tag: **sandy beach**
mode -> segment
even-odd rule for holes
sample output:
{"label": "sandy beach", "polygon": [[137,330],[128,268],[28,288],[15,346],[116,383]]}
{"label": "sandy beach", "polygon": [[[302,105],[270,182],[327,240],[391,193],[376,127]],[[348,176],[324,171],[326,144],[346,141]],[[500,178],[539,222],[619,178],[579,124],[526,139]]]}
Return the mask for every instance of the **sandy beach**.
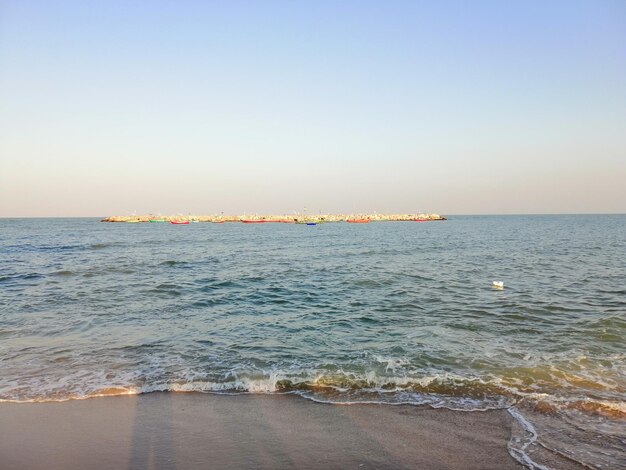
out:
{"label": "sandy beach", "polygon": [[54,403],[13,404],[0,402],[0,458],[3,469],[50,469],[231,468],[316,468],[395,469],[410,468],[445,469],[523,469],[506,451],[511,431],[511,417],[503,410],[470,413],[410,406],[359,405],[341,406],[321,404],[288,395],[220,395],[189,393],[153,393],[144,395],[107,397]]}

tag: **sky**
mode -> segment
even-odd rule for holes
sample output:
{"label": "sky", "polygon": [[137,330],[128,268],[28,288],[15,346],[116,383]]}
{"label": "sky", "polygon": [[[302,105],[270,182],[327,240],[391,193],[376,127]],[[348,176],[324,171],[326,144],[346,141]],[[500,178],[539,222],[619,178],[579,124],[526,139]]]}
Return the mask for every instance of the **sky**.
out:
{"label": "sky", "polygon": [[626,213],[626,1],[392,1],[60,1],[0,0],[0,217],[85,216],[140,214],[288,213],[304,210],[331,213],[383,212],[461,214],[578,213]]}

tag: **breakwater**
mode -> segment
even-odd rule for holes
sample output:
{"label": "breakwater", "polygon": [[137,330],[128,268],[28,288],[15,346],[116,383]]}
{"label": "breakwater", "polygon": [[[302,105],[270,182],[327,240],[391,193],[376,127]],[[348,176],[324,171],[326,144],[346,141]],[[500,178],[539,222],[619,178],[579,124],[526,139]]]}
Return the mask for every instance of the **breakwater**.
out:
{"label": "breakwater", "polygon": [[204,222],[219,223],[232,222],[255,223],[321,223],[330,222],[366,223],[373,222],[406,221],[422,222],[446,220],[446,218],[438,214],[421,214],[307,214],[275,215],[223,215],[174,215],[164,216],[151,214],[143,215],[110,216],[102,219],[101,222],[115,222],[136,223],[159,222]]}

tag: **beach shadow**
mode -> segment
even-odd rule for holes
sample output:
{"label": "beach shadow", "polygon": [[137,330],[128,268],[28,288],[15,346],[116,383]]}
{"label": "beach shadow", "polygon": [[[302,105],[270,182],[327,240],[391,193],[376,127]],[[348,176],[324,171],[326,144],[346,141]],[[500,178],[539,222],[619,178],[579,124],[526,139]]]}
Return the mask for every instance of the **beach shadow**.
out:
{"label": "beach shadow", "polygon": [[130,445],[129,470],[150,469],[171,469],[176,467],[176,451],[174,443],[173,409],[174,401],[171,393],[153,393],[138,396],[133,427],[132,441]]}

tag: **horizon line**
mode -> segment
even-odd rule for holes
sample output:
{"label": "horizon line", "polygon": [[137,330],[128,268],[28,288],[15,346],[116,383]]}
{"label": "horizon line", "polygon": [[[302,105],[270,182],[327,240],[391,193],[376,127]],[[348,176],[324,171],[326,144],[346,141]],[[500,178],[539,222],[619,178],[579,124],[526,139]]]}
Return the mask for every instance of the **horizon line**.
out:
{"label": "horizon line", "polygon": [[[459,213],[455,214],[437,213],[439,215],[447,217],[452,217],[485,216],[548,216],[571,215],[581,216],[588,215],[626,215],[626,212],[562,212],[558,213],[553,213]],[[50,216],[0,216],[0,219],[65,219],[98,218],[111,217],[113,216],[101,215],[89,215],[73,216],[54,215]],[[142,216],[142,214],[129,214],[122,217]],[[144,215],[160,215],[158,214],[149,214],[143,214]],[[200,214],[185,214],[188,215],[202,215]],[[386,212],[382,212],[379,214],[386,214]],[[223,213],[227,215],[232,215],[234,214],[229,214]]]}

